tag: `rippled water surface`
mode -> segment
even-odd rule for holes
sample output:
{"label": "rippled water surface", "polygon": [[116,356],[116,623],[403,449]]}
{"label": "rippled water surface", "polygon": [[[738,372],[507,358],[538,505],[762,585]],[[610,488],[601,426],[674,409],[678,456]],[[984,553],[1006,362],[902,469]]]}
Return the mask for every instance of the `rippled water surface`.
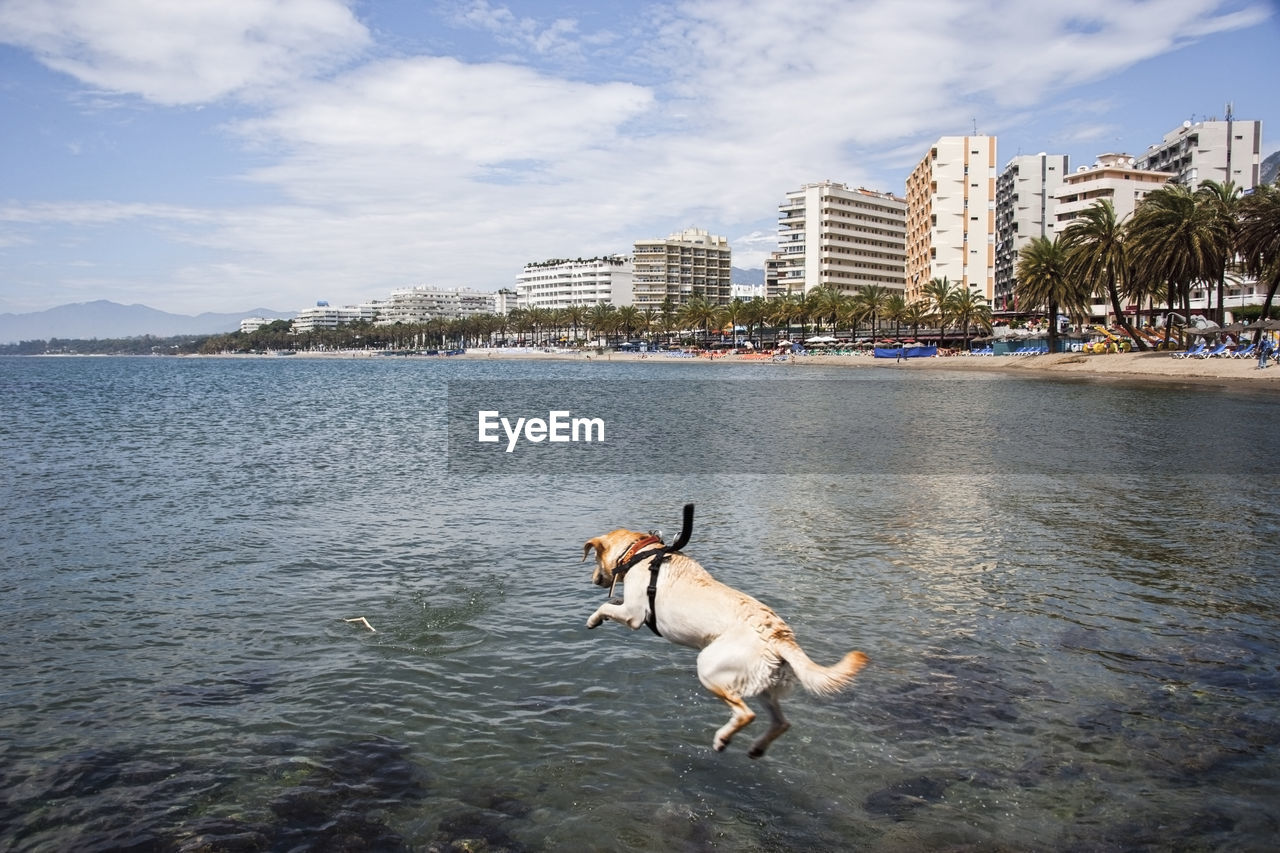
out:
{"label": "rippled water surface", "polygon": [[[392,360],[0,359],[0,591],[6,629],[0,671],[0,848],[19,850],[170,850],[419,849],[560,850],[1272,849],[1280,827],[1280,586],[1276,556],[1280,546],[1280,399],[1218,390],[758,366]],[[775,606],[819,663],[860,648],[873,659],[848,692],[828,699],[795,694],[786,703],[794,727],[758,762],[746,758],[744,741],[716,754],[709,743],[728,712],[697,683],[693,652],[612,623],[587,632],[584,620],[604,598],[579,559],[585,539],[619,526],[675,532],[682,503],[698,505],[690,553],[724,580]],[[748,406],[753,380],[807,380],[784,399],[795,442],[767,442],[747,428],[733,442],[767,449],[769,464],[716,469],[717,448],[683,447],[703,460],[681,474],[661,465],[602,473],[565,466],[515,473],[448,465],[448,388],[451,381],[672,382],[670,431],[703,416],[673,403],[740,379]],[[850,450],[892,421],[895,458],[928,460],[928,465],[869,465]],[[986,438],[993,447],[1044,448],[1014,464],[975,459]]]}

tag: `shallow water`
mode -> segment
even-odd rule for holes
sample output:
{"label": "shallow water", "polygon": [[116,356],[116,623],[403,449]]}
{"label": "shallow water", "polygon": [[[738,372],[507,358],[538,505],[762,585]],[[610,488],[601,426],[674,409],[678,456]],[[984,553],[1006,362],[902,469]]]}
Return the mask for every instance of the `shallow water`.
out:
{"label": "shallow water", "polygon": [[[733,369],[751,409],[786,403],[785,441],[739,410],[736,440],[691,425],[716,419],[704,403],[725,393],[723,365],[366,360],[0,359],[0,543],[7,637],[0,660],[0,847],[13,850],[429,848],[472,838],[509,850],[1069,849],[1271,849],[1279,827],[1280,658],[1279,489],[1269,471],[1280,449],[1280,399],[1224,391],[874,371]],[[584,620],[604,598],[579,560],[584,539],[616,527],[676,529],[684,502],[698,505],[690,556],[777,609],[820,663],[858,647],[873,659],[849,692],[825,700],[796,694],[785,703],[794,726],[759,762],[745,757],[752,729],[719,755],[709,741],[728,713],[698,685],[692,652],[612,623],[587,632]],[[457,458],[446,429],[449,400],[495,378],[527,390],[560,381],[589,391],[673,381],[661,432],[679,432],[687,465],[643,465],[647,444],[598,469],[556,462],[513,471]],[[364,615],[377,632],[344,620]]]}

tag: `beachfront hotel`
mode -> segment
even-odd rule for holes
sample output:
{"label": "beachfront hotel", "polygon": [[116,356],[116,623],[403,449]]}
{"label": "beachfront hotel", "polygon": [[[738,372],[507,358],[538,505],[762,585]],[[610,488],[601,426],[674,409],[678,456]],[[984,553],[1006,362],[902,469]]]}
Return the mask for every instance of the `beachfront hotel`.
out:
{"label": "beachfront hotel", "polygon": [[1056,200],[1055,195],[1069,171],[1069,155],[1040,153],[1033,155],[1019,155],[1009,161],[997,179],[996,192],[996,228],[995,271],[993,309],[999,311],[1018,310],[1014,298],[1017,261],[1022,248],[1036,238],[1043,237],[1053,241],[1057,230],[1055,216]]}
{"label": "beachfront hotel", "polygon": [[648,308],[658,309],[668,300],[673,305],[683,304],[698,296],[713,304],[727,304],[731,299],[731,250],[727,238],[711,234],[704,229],[690,228],[670,235],[666,239],[639,240],[634,243],[633,305],[642,311]]}
{"label": "beachfront hotel", "polygon": [[917,301],[932,278],[944,278],[991,301],[994,297],[995,251],[996,160],[997,141],[995,136],[944,136],[934,144],[908,177],[906,187],[907,218],[906,227],[906,296],[909,301]]}
{"label": "beachfront hotel", "polygon": [[377,323],[391,325],[397,322],[407,324],[421,323],[434,319],[455,319],[482,314],[492,314],[495,310],[495,294],[481,292],[463,288],[439,288],[425,285],[393,290],[388,300],[377,304]]}
{"label": "beachfront hotel", "polygon": [[610,256],[571,260],[559,259],[528,263],[517,277],[515,307],[557,309],[575,306],[588,306],[604,303],[620,307],[632,304],[633,261],[625,255]]}
{"label": "beachfront hotel", "polygon": [[766,274],[767,295],[793,293],[804,295],[815,288],[829,286],[849,294],[859,287],[871,285],[905,290],[906,200],[890,193],[850,187],[830,180],[803,186],[788,193],[778,209],[778,250],[770,256]]}
{"label": "beachfront hotel", "polygon": [[[384,303],[374,301],[357,305],[331,306],[327,301],[321,300],[314,306],[300,310],[292,322],[292,332],[299,333],[338,328],[338,326],[357,322],[375,322],[378,310]],[[245,326],[242,321],[241,331],[245,331]]]}
{"label": "beachfront hotel", "polygon": [[1175,180],[1193,190],[1206,180],[1224,183],[1229,180],[1243,191],[1259,185],[1261,163],[1261,122],[1254,120],[1237,120],[1230,117],[1225,120],[1188,121],[1166,134],[1160,143],[1149,147],[1146,152],[1136,158],[1135,167],[1140,170],[1172,173]]}

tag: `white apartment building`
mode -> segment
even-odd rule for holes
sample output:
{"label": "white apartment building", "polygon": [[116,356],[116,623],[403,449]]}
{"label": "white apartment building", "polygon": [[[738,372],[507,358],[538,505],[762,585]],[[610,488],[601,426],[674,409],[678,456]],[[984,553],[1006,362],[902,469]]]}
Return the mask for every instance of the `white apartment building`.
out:
{"label": "white apartment building", "polygon": [[1000,311],[1017,310],[1014,297],[1017,264],[1020,251],[1035,238],[1044,237],[1053,240],[1056,234],[1055,193],[1069,172],[1069,156],[1064,154],[1019,155],[1010,160],[998,178],[996,188],[996,228],[995,275],[993,309]]}
{"label": "white apartment building", "polygon": [[600,303],[611,304],[620,307],[632,304],[633,266],[632,259],[623,254],[603,257],[571,260],[555,259],[527,264],[516,279],[516,307],[557,309],[573,306],[588,306]]}
{"label": "white apartment building", "polygon": [[1139,170],[1169,172],[1174,174],[1178,182],[1194,190],[1204,181],[1211,180],[1223,183],[1229,180],[1244,191],[1257,186],[1260,180],[1262,127],[1259,120],[1226,120],[1186,121],[1179,127],[1165,134],[1161,143],[1152,146],[1136,159],[1135,166]]}
{"label": "white apartment building", "polygon": [[994,297],[996,176],[997,139],[993,136],[943,136],[932,147],[907,179],[906,272],[906,294],[909,301],[917,301],[932,278],[943,278],[991,301]]}
{"label": "white apartment building", "polygon": [[374,322],[378,311],[382,304],[376,301],[353,306],[330,306],[327,301],[318,301],[315,306],[301,310],[292,322],[292,332],[297,333],[327,329],[333,329],[340,325],[359,321]]}
{"label": "white apartment building", "polygon": [[239,327],[239,331],[244,334],[249,334],[274,321],[263,317],[249,317],[241,319]]}
{"label": "white apartment building", "polygon": [[906,200],[890,193],[850,187],[842,183],[826,181],[807,185],[787,193],[785,201],[779,204],[778,251],[772,256],[775,291],[805,294],[818,287],[829,286],[849,294],[861,286],[874,285],[901,290],[905,289],[906,227]]}
{"label": "white apartment building", "polygon": [[765,298],[771,299],[787,295],[786,289],[781,283],[781,271],[784,267],[785,257],[781,251],[774,251],[764,260],[764,269],[765,277],[764,290]]}
{"label": "white apartment building", "polygon": [[481,314],[495,313],[495,294],[460,288],[440,288],[425,286],[416,286],[394,290],[387,301],[378,304],[377,324],[391,325],[397,322],[407,324],[423,323],[433,319],[455,319]]}
{"label": "white apartment building", "polygon": [[1054,216],[1057,230],[1062,231],[1084,210],[1102,200],[1109,200],[1114,207],[1117,220],[1122,221],[1132,215],[1138,203],[1150,193],[1169,182],[1173,177],[1172,173],[1139,169],[1131,155],[1120,153],[1100,154],[1093,166],[1079,168],[1064,179],[1055,196],[1057,202]]}
{"label": "white apartment building", "polygon": [[494,305],[495,313],[501,315],[506,315],[517,306],[518,300],[518,295],[515,289],[509,288],[501,288],[494,295]]}
{"label": "white apartment building", "polygon": [[642,311],[648,308],[659,309],[667,299],[674,305],[686,303],[695,297],[701,297],[713,304],[727,304],[731,299],[731,251],[727,238],[710,234],[704,229],[690,228],[661,239],[635,241],[634,248],[633,305]]}

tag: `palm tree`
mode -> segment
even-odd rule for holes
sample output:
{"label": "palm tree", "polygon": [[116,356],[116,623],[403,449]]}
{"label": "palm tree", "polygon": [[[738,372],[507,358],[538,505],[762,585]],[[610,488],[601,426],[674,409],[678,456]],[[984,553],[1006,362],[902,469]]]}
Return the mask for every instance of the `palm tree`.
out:
{"label": "palm tree", "polygon": [[1106,296],[1116,320],[1143,351],[1147,348],[1145,342],[1135,334],[1122,309],[1120,301],[1120,289],[1128,272],[1129,261],[1125,243],[1125,226],[1116,218],[1114,206],[1108,199],[1102,199],[1080,213],[1061,234],[1061,241],[1068,254],[1069,271],[1073,277],[1090,287],[1090,292]]}
{"label": "palm tree", "polygon": [[866,304],[857,298],[846,297],[839,306],[838,323],[847,326],[850,330],[852,336],[856,339],[859,326],[866,316]]}
{"label": "palm tree", "polygon": [[936,317],[939,328],[939,345],[944,337],[946,327],[950,321],[952,314],[953,303],[959,291],[958,287],[953,286],[945,276],[941,278],[933,278],[923,289],[924,301],[932,314]]}
{"label": "palm tree", "polygon": [[965,350],[969,348],[969,330],[972,325],[982,331],[990,332],[992,325],[992,310],[984,296],[969,288],[959,288],[953,297],[951,303],[951,315],[956,324],[961,326]]}
{"label": "palm tree", "polygon": [[700,296],[695,296],[681,306],[677,313],[680,323],[684,326],[690,328],[702,327],[704,344],[709,341],[710,327],[716,316],[716,307]]}
{"label": "palm tree", "polygon": [[727,325],[732,330],[733,340],[736,347],[738,341],[737,336],[737,327],[745,318],[747,311],[747,303],[739,298],[735,298],[722,308],[722,328]]}
{"label": "palm tree", "polygon": [[[1276,292],[1280,282],[1280,187],[1273,184],[1256,186],[1252,193],[1241,200],[1239,207],[1240,216],[1238,238],[1238,246],[1246,271],[1268,287],[1261,315],[1262,319],[1269,317]],[[1255,337],[1255,342],[1261,339],[1260,329]]]}
{"label": "palm tree", "polygon": [[659,320],[659,315],[652,306],[647,306],[638,314],[637,329],[651,346],[653,343],[653,332],[658,328]]}
{"label": "palm tree", "polygon": [[1049,352],[1057,352],[1058,315],[1061,309],[1074,316],[1087,313],[1088,294],[1069,273],[1068,255],[1059,238],[1052,240],[1042,236],[1034,238],[1020,250],[1014,291],[1020,307],[1046,307],[1050,318],[1048,344]]}
{"label": "palm tree", "polygon": [[588,311],[586,307],[582,305],[570,305],[564,309],[563,320],[572,332],[572,343],[576,345],[579,337],[578,332],[579,328],[584,324],[588,316]]}
{"label": "palm tree", "polygon": [[1169,311],[1174,311],[1175,294],[1185,315],[1189,312],[1191,284],[1196,281],[1208,281],[1223,274],[1227,257],[1230,253],[1231,232],[1224,217],[1209,204],[1199,203],[1196,195],[1181,184],[1168,184],[1148,194],[1136,208],[1125,233],[1135,274],[1125,289],[1127,297],[1140,303],[1146,289],[1138,285],[1139,280],[1167,282]]}
{"label": "palm tree", "polygon": [[918,338],[920,326],[930,320],[931,308],[926,300],[921,299],[908,304],[902,315],[902,322],[912,327],[913,337]]}
{"label": "palm tree", "polygon": [[798,320],[801,324],[801,336],[804,336],[804,326],[808,316],[808,309],[802,297],[795,294],[789,294],[784,297],[780,297],[775,301],[771,319],[774,324],[785,329],[786,335],[790,339],[792,323]]}
{"label": "palm tree", "polygon": [[884,318],[893,322],[895,326],[895,338],[900,337],[901,324],[907,313],[908,305],[904,293],[896,290],[891,292],[885,302]]}
{"label": "palm tree", "polygon": [[595,335],[604,339],[606,346],[608,343],[608,335],[614,330],[616,308],[613,304],[601,302],[591,306],[587,316],[588,325]]}
{"label": "palm tree", "polygon": [[1197,204],[1205,208],[1208,216],[1214,223],[1214,230],[1220,229],[1226,233],[1225,245],[1217,247],[1224,250],[1221,255],[1212,259],[1218,273],[1216,319],[1220,326],[1225,324],[1225,306],[1224,301],[1227,270],[1235,253],[1239,230],[1238,214],[1241,197],[1240,188],[1230,180],[1223,182],[1204,180],[1196,192]]}
{"label": "palm tree", "polygon": [[535,343],[545,346],[547,335],[547,329],[553,326],[554,320],[554,315],[551,309],[539,307],[529,309],[529,317],[532,324]]}
{"label": "palm tree", "polygon": [[630,339],[633,333],[640,325],[640,311],[634,305],[627,305],[619,308],[616,313],[618,328],[623,334],[625,338]]}
{"label": "palm tree", "polygon": [[[755,340],[759,346],[763,346],[763,335],[762,326],[767,321],[769,301],[762,299],[752,299],[745,304],[743,319],[747,327],[749,340]],[[754,338],[756,331],[760,333],[758,338]]]}
{"label": "palm tree", "polygon": [[669,296],[666,296],[660,306],[659,310],[661,321],[661,327],[665,333],[669,335],[677,328],[676,321],[676,307]]}
{"label": "palm tree", "polygon": [[862,316],[871,318],[872,324],[872,335],[873,339],[878,333],[878,322],[885,309],[890,292],[887,288],[877,285],[865,285],[860,287],[854,297],[854,301],[860,306]]}
{"label": "palm tree", "polygon": [[834,334],[843,305],[847,301],[847,297],[835,287],[830,285],[822,285],[810,291],[806,296],[806,300],[811,316],[820,324],[822,320],[829,319],[832,324],[832,330]]}

